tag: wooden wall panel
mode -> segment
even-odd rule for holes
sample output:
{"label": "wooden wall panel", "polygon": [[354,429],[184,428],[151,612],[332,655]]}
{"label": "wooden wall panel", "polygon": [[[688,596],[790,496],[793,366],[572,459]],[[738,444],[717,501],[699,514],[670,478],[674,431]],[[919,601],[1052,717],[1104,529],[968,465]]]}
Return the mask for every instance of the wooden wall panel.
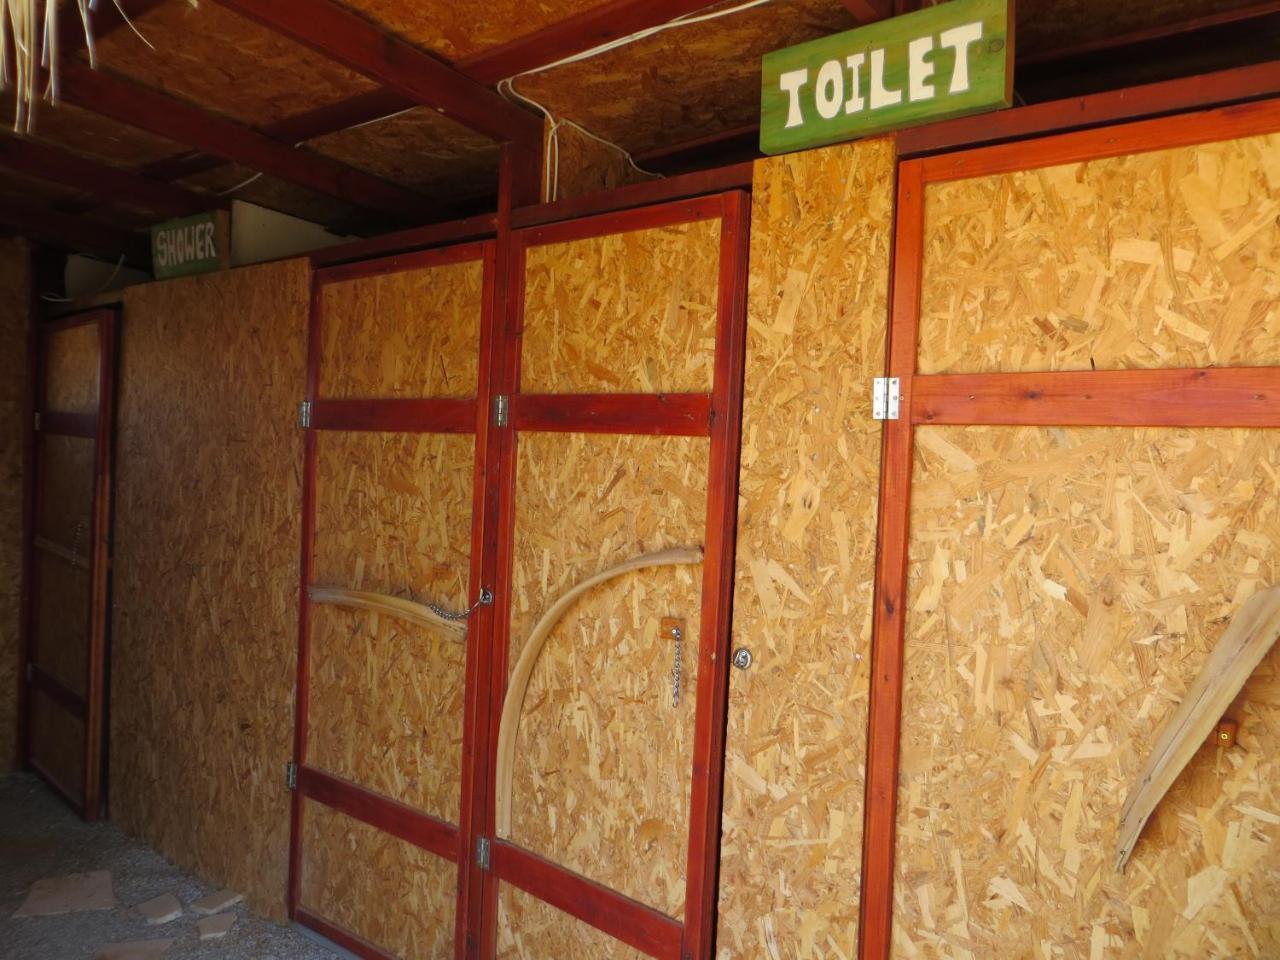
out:
{"label": "wooden wall panel", "polygon": [[[659,568],[628,574],[585,595],[570,609],[548,640],[525,697],[512,782],[512,841],[663,912],[681,916],[685,887],[689,795],[701,586],[701,566]],[[523,433],[518,441],[511,664],[515,662],[534,624],[562,593],[586,577],[637,555],[674,547],[701,546],[704,536],[709,440],[700,438]],[[659,622],[667,616],[686,620],[681,702],[672,706],[673,641],[659,636]]]}
{"label": "wooden wall panel", "polygon": [[284,262],[127,289],[119,393],[110,777],[113,819],[181,865],[211,880],[245,892],[253,908],[283,920],[290,798],[282,774],[291,755],[297,632],[297,601],[302,433],[296,425],[296,406],[305,389],[304,363],[310,280],[307,261]]}
{"label": "wooden wall panel", "polygon": [[40,691],[32,691],[31,696],[30,729],[31,755],[42,767],[46,775],[78,802],[83,802],[85,763],[85,730],[83,722]]}
{"label": "wooden wall panel", "polygon": [[644,960],[645,954],[562,912],[518,888],[503,883],[499,903],[499,937],[497,947],[497,960],[547,960],[551,958],[590,958],[594,960]]}
{"label": "wooden wall panel", "polygon": [[91,550],[91,518],[93,502],[95,458],[95,441],[89,438],[46,434],[40,437],[42,467],[38,476],[38,512],[36,534],[87,560]]}
{"label": "wooden wall panel", "polygon": [[90,627],[91,581],[88,568],[71,565],[63,558],[39,551],[34,555],[40,589],[34,603],[34,616],[38,628],[34,637],[35,648],[32,657],[37,664],[74,692],[82,696],[86,694]]}
{"label": "wooden wall panel", "polygon": [[466,606],[469,569],[475,439],[469,435],[322,432],[317,435],[315,561],[314,578],[316,584],[392,594],[424,603],[435,602],[450,606]]}
{"label": "wooden wall panel", "polygon": [[455,864],[318,803],[308,803],[304,818],[302,905],[405,960],[446,960],[453,957],[454,909],[456,870]]}
{"label": "wooden wall panel", "polygon": [[1280,361],[1280,134],[932,185],[927,192],[919,371],[926,373],[1253,365]]}
{"label": "wooden wall panel", "polygon": [[527,251],[526,291],[521,366],[522,390],[529,393],[664,392],[707,392],[711,389],[716,315],[720,225],[718,218],[533,247]]}
{"label": "wooden wall panel", "polygon": [[894,931],[895,956],[917,958],[1109,957],[1116,958],[1266,957],[1280,952],[1280,695],[1280,651],[1273,651],[1246,687],[1232,714],[1241,724],[1236,748],[1205,747],[1160,805],[1123,876],[1110,868],[1121,805],[1163,719],[1175,708],[1234,611],[1257,589],[1280,581],[1280,449],[1270,432],[1238,430],[924,427],[918,430],[912,509]]}
{"label": "wooden wall panel", "polygon": [[628,161],[628,157],[619,149],[602,143],[584,134],[576,127],[563,123],[557,128],[556,143],[553,162],[555,171],[550,190],[544,191],[544,202],[588,195],[630,184],[650,181],[657,176],[644,173]]}
{"label": "wooden wall panel", "polygon": [[320,605],[313,610],[308,763],[450,822],[458,822],[461,775],[465,646],[456,639],[388,617]]}
{"label": "wooden wall panel", "polygon": [[323,363],[320,386],[321,397],[409,398],[474,396],[477,388],[479,328],[482,314],[483,264],[479,260],[326,284],[320,294],[323,313]]}
{"label": "wooden wall panel", "polygon": [[756,660],[750,670],[731,675],[719,910],[718,958],[856,955],[870,635],[881,429],[870,413],[870,380],[884,372],[894,157],[892,140],[878,140],[760,161],[754,176],[746,376],[733,632],[735,645],[751,648]]}
{"label": "wooden wall panel", "polygon": [[100,334],[97,324],[84,324],[49,334],[44,338],[45,370],[43,409],[68,413],[97,413],[99,400]]}
{"label": "wooden wall panel", "polygon": [[[313,608],[309,763],[452,822],[457,822],[460,790],[465,645],[450,637],[388,617],[320,605]],[[475,441],[471,435],[352,433],[323,432],[317,436],[315,583],[371,591],[463,610],[467,602]]]}
{"label": "wooden wall panel", "polygon": [[0,239],[0,774],[11,770],[17,761],[18,695],[21,658],[19,619],[22,577],[23,495],[24,456],[23,441],[27,413],[28,367],[28,338],[31,290],[29,248],[24,240]]}

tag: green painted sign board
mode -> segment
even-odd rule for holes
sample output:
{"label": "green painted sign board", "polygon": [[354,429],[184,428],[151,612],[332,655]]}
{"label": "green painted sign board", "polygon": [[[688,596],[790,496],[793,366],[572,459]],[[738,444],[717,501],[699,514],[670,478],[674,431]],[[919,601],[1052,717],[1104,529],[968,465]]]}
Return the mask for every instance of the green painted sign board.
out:
{"label": "green painted sign board", "polygon": [[171,221],[151,226],[151,240],[153,274],[157,280],[215,271],[227,267],[230,258],[228,216],[224,211],[213,211]]}
{"label": "green painted sign board", "polygon": [[1009,106],[1012,101],[1013,67],[1013,0],[951,0],[919,11],[770,53],[763,58],[760,145],[763,153],[776,154],[863,137],[946,118],[965,116]]}

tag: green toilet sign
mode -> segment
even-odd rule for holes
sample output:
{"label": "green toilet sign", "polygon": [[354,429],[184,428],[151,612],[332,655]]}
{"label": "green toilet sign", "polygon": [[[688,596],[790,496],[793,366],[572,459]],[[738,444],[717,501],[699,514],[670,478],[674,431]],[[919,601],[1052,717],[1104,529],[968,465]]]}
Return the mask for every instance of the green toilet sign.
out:
{"label": "green toilet sign", "polygon": [[1012,0],[951,0],[932,7],[771,53],[763,58],[760,146],[763,153],[775,154],[857,138],[942,119],[963,116],[1009,106],[1012,102],[1013,44]]}

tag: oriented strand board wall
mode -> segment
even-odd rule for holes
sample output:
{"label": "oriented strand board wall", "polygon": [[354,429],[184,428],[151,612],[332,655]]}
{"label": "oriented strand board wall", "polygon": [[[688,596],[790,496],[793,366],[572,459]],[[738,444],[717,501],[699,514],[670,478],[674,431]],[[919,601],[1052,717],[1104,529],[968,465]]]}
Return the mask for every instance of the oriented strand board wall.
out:
{"label": "oriented strand board wall", "polygon": [[[457,823],[461,784],[465,644],[450,636],[394,618],[318,604],[313,607],[308,762],[443,819]],[[316,584],[383,593],[460,610],[467,605],[475,440],[471,435],[324,432],[317,436],[315,575]]]}
{"label": "oriented strand board wall", "polygon": [[751,265],[733,643],[753,650],[755,664],[731,677],[720,885],[719,958],[850,956],[856,954],[869,654],[881,429],[870,417],[870,380],[884,371],[894,154],[892,140],[877,140],[761,161],[756,166],[753,190]]}
{"label": "oriented strand board wall", "polygon": [[647,955],[574,918],[570,917],[518,888],[504,885],[499,903],[498,960],[547,960],[551,958],[589,958],[593,960],[644,960]]}
{"label": "oriented strand board wall", "polygon": [[290,798],[282,774],[291,753],[295,669],[302,434],[296,424],[296,404],[303,393],[310,268],[299,260],[131,288],[126,292],[119,393],[111,711],[111,816],[185,868],[246,893],[253,908],[283,919]]}
{"label": "oriented strand board wall", "polygon": [[[680,917],[684,901],[701,584],[701,565],[639,570],[598,587],[574,604],[548,639],[525,696],[512,783],[512,841],[665,913]],[[704,540],[709,440],[700,438],[525,433],[519,437],[511,664],[542,614],[563,592],[590,575],[638,555],[674,547],[700,546]],[[668,616],[686,620],[681,703],[672,705],[673,641],[659,635],[659,621]],[[521,905],[504,886],[504,917],[530,942]]]}
{"label": "oriented strand board wall", "polygon": [[456,869],[454,863],[318,803],[309,802],[304,817],[302,904],[320,915],[407,960],[446,960],[453,957]]}
{"label": "oriented strand board wall", "polygon": [[23,507],[23,446],[28,384],[28,338],[30,306],[30,263],[27,242],[20,240],[0,240],[0,774],[11,770],[17,759],[17,696],[21,658],[19,632]]}
{"label": "oriented strand board wall", "polygon": [[923,373],[1254,365],[1280,362],[1280,134],[1256,137],[934,185],[927,192],[919,370]]}
{"label": "oriented strand board wall", "polygon": [[895,910],[896,958],[1136,958],[1275,957],[1280,951],[1280,652],[1271,652],[1231,713],[1242,725],[1236,748],[1203,748],[1163,802],[1121,877],[1110,866],[1121,805],[1161,723],[1177,705],[1234,611],[1257,589],[1280,581],[1280,445],[1268,430],[923,428],[918,431],[912,511]]}
{"label": "oriented strand board wall", "polygon": [[526,393],[667,392],[706,392],[711,389],[718,282],[720,220],[715,219],[531,247],[527,252],[526,289],[521,367],[521,389]]}

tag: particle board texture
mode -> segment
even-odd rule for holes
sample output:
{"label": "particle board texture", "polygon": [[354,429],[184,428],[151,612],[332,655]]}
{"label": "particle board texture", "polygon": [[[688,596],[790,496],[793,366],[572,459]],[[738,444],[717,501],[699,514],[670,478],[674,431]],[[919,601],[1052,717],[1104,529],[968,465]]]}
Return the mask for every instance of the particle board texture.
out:
{"label": "particle board texture", "polygon": [[1253,592],[1280,581],[1279,449],[1267,431],[1204,429],[922,427],[918,432],[911,516],[894,925],[894,957],[928,958],[1083,957],[1097,958],[1268,957],[1280,955],[1280,655],[1265,658],[1227,715],[1240,723],[1236,746],[1205,745],[1174,784],[1149,823],[1123,875],[1110,862],[1124,799],[1165,717],[1177,707],[1230,618]]}
{"label": "particle board texture", "polygon": [[22,239],[0,239],[0,774],[13,769],[17,762],[18,692],[21,657],[19,630],[23,525],[24,429],[27,413],[27,392],[29,388],[28,351],[31,293],[30,250]]}
{"label": "particle board texture", "polygon": [[623,150],[593,139],[576,126],[562,122],[556,129],[551,162],[554,167],[554,177],[544,194],[544,200],[550,201],[588,195],[630,184],[654,180],[658,175],[646,173],[632,162]]}
{"label": "particle board texture", "polygon": [[593,960],[643,960],[647,955],[578,920],[563,913],[539,899],[512,885],[502,884],[498,910],[499,928],[496,957],[500,960],[545,960],[549,958],[589,957]]}
{"label": "particle board texture", "polygon": [[307,804],[303,820],[302,904],[329,920],[405,960],[444,960],[453,956],[456,868],[453,863],[316,802]]}
{"label": "particle board texture", "polygon": [[330,398],[444,398],[475,397],[478,383],[480,326],[483,313],[484,266],[480,259],[325,284],[320,293],[322,316],[322,362],[319,396]]}
{"label": "particle board texture", "polygon": [[709,392],[712,381],[718,281],[720,223],[719,218],[529,247],[526,254],[526,289],[521,360],[521,388],[528,393]]}
{"label": "particle board texture", "polygon": [[416,108],[373,122],[308,141],[308,148],[390,181],[418,190],[428,196],[452,201],[462,197],[484,196],[496,192],[500,145],[429,108]]}
{"label": "particle board texture", "polygon": [[99,328],[97,324],[83,324],[49,334],[44,341],[44,386],[43,409],[63,413],[96,414],[98,410],[100,361]]}
{"label": "particle board texture", "polygon": [[85,751],[85,724],[40,690],[33,690],[30,695],[29,721],[30,757],[50,779],[68,795],[80,801],[84,795]]}
{"label": "particle board texture", "polygon": [[48,434],[39,436],[38,508],[35,533],[80,557],[88,558],[92,547],[91,527],[94,485],[95,441],[89,438]]}
{"label": "particle board texture", "polygon": [[[689,798],[701,599],[701,565],[646,569],[608,582],[577,600],[549,636],[526,693],[513,770],[511,841],[671,916],[682,916],[685,888]],[[510,662],[513,666],[533,626],[562,593],[591,575],[638,555],[675,547],[702,545],[705,529],[709,440],[705,438],[526,433],[519,437]],[[543,938],[537,925],[527,928],[505,885],[504,914],[536,956],[557,956],[553,942],[572,933],[553,923]],[[664,616],[685,620],[680,703],[673,706],[674,641],[658,632]]]}
{"label": "particle board texture", "polygon": [[[450,822],[458,822],[466,644],[442,632],[384,615],[319,604],[312,606],[312,644],[308,761],[314,765]],[[470,561],[471,509],[474,475],[474,436],[468,435],[323,432],[317,436],[315,584],[387,594],[457,610],[466,607]]]}
{"label": "particle board texture", "polygon": [[[133,19],[135,29],[117,29],[97,42],[97,55],[100,68],[251,126],[267,125],[372,89],[373,82],[328,58],[232,12],[217,3],[190,3],[183,0],[170,0]],[[87,54],[80,50],[78,57],[87,60]]]}
{"label": "particle board texture", "polygon": [[519,78],[515,89],[549,108],[554,116],[567,116],[634,153],[706,137],[712,133],[758,123],[761,57],[767,52],[853,28],[856,22],[840,0],[777,0],[764,6],[673,29],[582,61]]}
{"label": "particle board texture", "polygon": [[919,369],[923,374],[1276,364],[1280,359],[1280,133],[933,185],[927,188]]}
{"label": "particle board texture", "polygon": [[895,155],[892,139],[879,139],[759,161],[754,173],[744,408],[733,628],[735,644],[752,650],[756,660],[748,672],[732,671],[728,717],[717,958],[856,956],[862,841],[865,746],[881,429],[870,417],[867,382],[884,371]]}
{"label": "particle board texture", "polygon": [[86,695],[90,627],[91,583],[88,569],[71,565],[60,557],[37,550],[34,562],[39,589],[33,601],[35,622],[33,661],[74,693],[81,696]]}
{"label": "particle board texture", "polygon": [[302,442],[294,410],[304,388],[310,273],[307,261],[296,260],[129,288],[126,292],[118,411],[110,777],[113,819],[179,864],[210,880],[245,892],[253,910],[283,920],[290,799],[281,772],[291,755],[297,634]]}

